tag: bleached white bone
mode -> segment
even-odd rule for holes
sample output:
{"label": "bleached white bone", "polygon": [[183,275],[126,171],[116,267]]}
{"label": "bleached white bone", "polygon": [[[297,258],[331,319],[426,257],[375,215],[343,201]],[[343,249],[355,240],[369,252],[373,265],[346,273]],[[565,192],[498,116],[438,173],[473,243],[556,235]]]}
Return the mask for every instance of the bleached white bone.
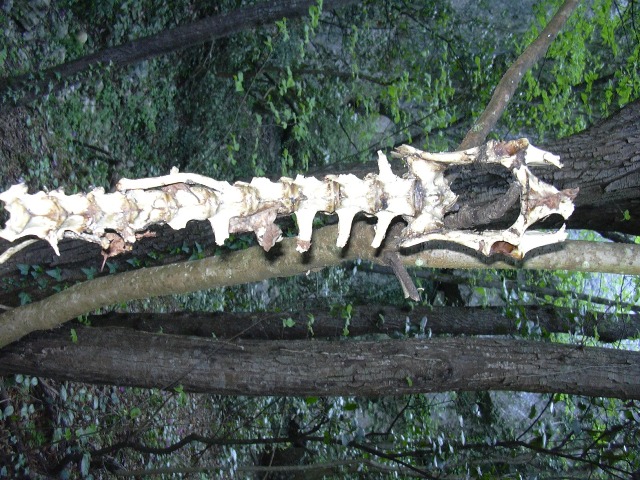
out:
{"label": "bleached white bone", "polygon": [[[370,174],[361,179],[352,174],[330,175],[320,179],[298,175],[295,179],[284,177],[275,182],[262,177],[232,184],[191,173],[181,173],[175,168],[166,176],[133,180],[121,179],[114,194],[97,188],[85,194],[66,195],[61,190],[28,194],[26,185],[14,185],[0,195],[10,216],[0,236],[12,242],[31,235],[47,240],[59,255],[58,243],[65,235],[100,243],[106,251],[115,232],[127,245],[136,242],[136,234],[154,224],[165,223],[174,228],[182,228],[191,220],[207,220],[211,223],[218,245],[223,243],[231,232],[254,231],[263,247],[267,250],[282,237],[273,223],[276,217],[295,214],[299,230],[297,250],[303,252],[310,248],[314,218],[317,212],[339,215],[338,247],[347,245],[354,216],[361,212],[378,219],[372,247],[380,247],[392,220],[400,215],[408,224],[401,234],[400,245],[406,247],[434,240],[452,241],[474,249],[486,255],[500,253],[519,258],[534,248],[564,240],[566,236],[564,227],[553,233],[528,232],[534,223],[552,214],[560,214],[565,220],[572,213],[575,190],[560,191],[538,179],[529,169],[527,165],[549,165],[560,168],[559,157],[530,145],[526,138],[507,142],[489,142],[482,146],[458,152],[428,153],[403,144],[393,155],[403,158],[409,170],[403,177],[395,176],[385,154],[378,152],[379,174]],[[511,171],[521,190],[520,215],[511,227],[502,231],[446,230],[443,217],[455,206],[457,199],[444,174],[449,165],[474,163],[498,163]]]}

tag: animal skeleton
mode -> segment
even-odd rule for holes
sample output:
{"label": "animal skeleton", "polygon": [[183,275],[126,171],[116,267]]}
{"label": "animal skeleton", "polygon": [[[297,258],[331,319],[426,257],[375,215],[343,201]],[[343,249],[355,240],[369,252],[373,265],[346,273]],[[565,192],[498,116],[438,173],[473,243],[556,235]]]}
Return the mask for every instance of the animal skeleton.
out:
{"label": "animal skeleton", "polygon": [[[504,142],[489,142],[482,146],[452,153],[427,153],[403,144],[393,154],[404,159],[409,170],[402,178],[394,174],[385,155],[378,151],[378,172],[361,179],[352,174],[328,175],[321,179],[298,175],[295,179],[284,177],[275,182],[264,178],[253,178],[250,183],[238,182],[232,184],[195,174],[181,173],[175,168],[166,176],[134,180],[121,179],[114,193],[106,193],[102,187],[86,193],[67,195],[61,190],[28,194],[26,184],[14,185],[0,195],[10,216],[0,236],[10,241],[35,236],[48,241],[58,255],[58,241],[65,237],[75,237],[100,244],[107,257],[128,249],[151,224],[165,223],[175,229],[183,228],[189,220],[207,220],[211,223],[217,244],[222,245],[229,234],[253,231],[262,247],[267,251],[282,238],[280,229],[274,222],[277,217],[295,214],[298,226],[297,250],[304,253],[311,245],[313,219],[317,212],[339,215],[338,247],[346,246],[355,214],[361,212],[378,218],[372,248],[380,247],[392,219],[401,215],[408,223],[400,235],[399,246],[406,247],[434,240],[444,240],[461,244],[488,255],[499,252],[519,259],[534,248],[564,240],[566,236],[564,224],[558,231],[550,233],[527,231],[532,224],[552,214],[559,214],[566,220],[572,212],[576,190],[560,191],[538,179],[529,169],[529,165],[551,165],[561,168],[558,157],[530,145],[526,139]],[[505,230],[473,231],[446,229],[444,215],[451,211],[457,200],[444,174],[449,165],[474,164],[500,164],[511,171],[520,189],[520,214],[513,225]]]}

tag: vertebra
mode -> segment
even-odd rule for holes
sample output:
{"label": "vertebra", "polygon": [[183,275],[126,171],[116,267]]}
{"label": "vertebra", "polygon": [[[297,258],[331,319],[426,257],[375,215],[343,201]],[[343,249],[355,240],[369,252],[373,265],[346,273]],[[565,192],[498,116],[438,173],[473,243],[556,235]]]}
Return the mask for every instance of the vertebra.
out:
{"label": "vertebra", "polygon": [[[58,241],[65,237],[76,237],[101,244],[104,251],[114,256],[125,248],[113,248],[113,239],[120,237],[125,246],[133,244],[138,233],[143,232],[152,224],[165,223],[175,229],[183,228],[189,220],[210,220],[217,244],[222,245],[229,234],[254,231],[262,248],[269,250],[281,237],[281,232],[274,222],[277,217],[295,214],[299,230],[297,248],[302,253],[310,248],[314,215],[318,212],[339,215],[338,247],[345,247],[354,217],[358,212],[377,217],[376,233],[372,245],[375,249],[381,245],[389,225],[395,217],[402,216],[408,223],[401,236],[399,245],[406,247],[433,240],[444,240],[462,244],[488,255],[497,252],[520,258],[529,250],[566,239],[564,227],[553,233],[527,232],[528,228],[538,220],[556,212],[567,219],[573,210],[573,200],[578,190],[560,191],[538,179],[527,167],[532,164],[561,166],[558,157],[531,146],[526,139],[507,142],[490,142],[483,146],[463,151],[447,153],[428,153],[403,145],[393,154],[406,160],[408,171],[402,178],[394,174],[385,155],[378,151],[379,174],[369,174],[362,179],[350,174],[326,176],[322,179],[297,175],[295,179],[284,177],[275,182],[262,178],[231,184],[195,174],[180,173],[174,168],[168,176],[134,180],[122,178],[113,194],[97,188],[88,193],[67,195],[61,190],[28,194],[25,184],[14,185],[0,196],[11,216],[0,236],[10,241],[33,235],[48,241],[59,255]],[[450,164],[495,163],[510,169],[520,187],[520,215],[511,227],[502,231],[447,230],[443,219],[458,200],[443,173]]]}

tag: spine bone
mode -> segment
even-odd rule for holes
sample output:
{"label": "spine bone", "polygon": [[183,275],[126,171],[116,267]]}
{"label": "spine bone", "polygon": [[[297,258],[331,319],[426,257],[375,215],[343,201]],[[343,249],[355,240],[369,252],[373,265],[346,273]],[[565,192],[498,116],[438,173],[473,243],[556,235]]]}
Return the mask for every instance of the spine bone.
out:
{"label": "spine bone", "polygon": [[[165,223],[175,229],[183,228],[189,220],[209,220],[217,243],[221,246],[231,233],[254,231],[261,246],[268,251],[282,236],[274,222],[276,217],[295,214],[299,229],[297,248],[302,253],[310,248],[314,215],[319,212],[339,215],[338,247],[344,247],[348,240],[354,216],[361,212],[378,219],[372,247],[379,248],[391,221],[400,215],[409,223],[402,234],[401,246],[409,246],[433,240],[448,240],[468,246],[488,255],[497,251],[517,257],[538,246],[565,240],[564,228],[552,234],[525,232],[534,222],[553,213],[558,213],[566,219],[573,210],[573,191],[559,191],[539,180],[528,169],[527,164],[550,164],[559,167],[558,158],[531,146],[525,139],[503,143],[491,142],[484,146],[460,152],[433,154],[402,145],[395,154],[405,159],[409,172],[402,178],[394,174],[385,155],[378,151],[379,174],[370,174],[361,179],[351,174],[326,176],[322,179],[300,176],[295,179],[284,177],[275,183],[265,178],[254,178],[250,183],[238,182],[231,184],[195,174],[181,173],[174,169],[167,176],[134,180],[122,178],[113,194],[97,188],[86,194],[65,195],[61,190],[28,194],[25,184],[15,185],[0,195],[11,217],[0,235],[11,242],[31,235],[47,240],[59,255],[58,241],[68,235],[99,243],[107,252],[116,233],[128,246],[136,241],[136,234],[157,223]],[[473,232],[444,229],[444,216],[456,202],[456,198],[443,174],[450,164],[474,163],[499,163],[512,171],[515,181],[521,185],[521,213],[512,227],[504,231]]]}

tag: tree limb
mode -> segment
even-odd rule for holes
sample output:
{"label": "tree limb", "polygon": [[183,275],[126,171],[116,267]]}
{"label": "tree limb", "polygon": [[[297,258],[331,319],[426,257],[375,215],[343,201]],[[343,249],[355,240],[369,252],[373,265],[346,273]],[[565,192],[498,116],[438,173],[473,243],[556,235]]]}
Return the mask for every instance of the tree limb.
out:
{"label": "tree limb", "polygon": [[524,75],[539,59],[543,57],[551,44],[555,39],[567,20],[579,3],[579,0],[566,0],[552,19],[534,42],[530,44],[514,63],[510,67],[500,81],[496,88],[488,105],[469,131],[461,143],[458,149],[463,150],[482,144],[503,113],[514,94],[521,79]]}
{"label": "tree limb", "polygon": [[[280,340],[338,338],[343,337],[344,319],[326,309],[307,308],[303,311],[265,312],[226,312],[120,313],[115,312],[87,317],[87,322],[96,328],[119,327],[126,336],[126,329],[175,335],[188,335],[229,340],[241,339]],[[518,335],[522,333],[517,320],[506,316],[502,307],[450,307],[416,306],[411,309],[382,305],[367,305],[353,305],[349,327],[349,336],[375,338],[395,335],[409,331],[413,333],[430,333],[434,335],[480,335],[491,336]],[[577,320],[571,309],[552,306],[536,306],[518,305],[522,321],[532,321],[546,332],[558,333],[577,332],[586,336],[597,337],[600,342],[615,342],[640,336],[640,315],[621,315],[598,312],[590,312]],[[313,334],[308,327],[308,314],[314,315]],[[283,319],[292,319],[294,326],[283,328]],[[79,325],[73,322],[72,327]]]}
{"label": "tree limb", "polygon": [[[355,222],[346,249],[335,247],[338,225],[332,225],[315,231],[313,250],[303,255],[296,251],[297,239],[286,238],[267,254],[259,246],[222,256],[216,256],[194,261],[143,269],[102,277],[73,286],[38,302],[13,309],[0,315],[0,349],[33,331],[54,328],[67,321],[102,307],[132,300],[254,282],[270,278],[292,276],[359,258],[377,263],[382,261],[370,246],[373,236],[373,228],[365,222]],[[560,246],[542,248],[520,262],[483,258],[470,250],[433,242],[430,249],[401,256],[404,266],[438,268],[559,269],[618,273],[636,275],[640,274],[640,245],[623,245],[578,241],[569,241]]]}
{"label": "tree limb", "polygon": [[597,231],[601,236],[607,239],[617,243],[636,244],[636,235],[626,234],[617,232]]}
{"label": "tree limb", "polygon": [[377,341],[321,341],[296,340],[276,341],[244,340],[230,342],[207,338],[127,331],[126,337],[112,328],[83,327],[76,328],[76,341],[72,342],[66,329],[35,335],[24,349],[18,344],[0,350],[0,374],[22,373],[58,379],[144,387],[171,387],[180,384],[187,391],[204,392],[223,395],[367,396],[398,395],[448,391],[503,390],[548,393],[557,392],[580,395],[640,399],[640,352],[623,350],[497,338],[442,338]]}
{"label": "tree limb", "polygon": [[[540,298],[545,296],[569,298],[575,301],[583,301],[608,307],[607,312],[618,309],[632,310],[636,311],[640,310],[640,305],[635,303],[621,301],[614,299],[581,292],[561,290],[551,287],[542,287],[535,285],[524,284],[515,280],[509,280],[505,278],[493,280],[483,279],[476,279],[471,276],[450,274],[439,272],[417,270],[412,274],[416,277],[439,283],[462,285],[468,285],[472,281],[474,286],[478,287],[501,290],[505,289],[514,291],[531,293]],[[383,274],[395,274],[390,268],[378,264],[362,265],[357,266],[361,271]],[[344,265],[347,270],[350,266]]]}
{"label": "tree limb", "polygon": [[[276,2],[262,2],[258,4],[237,9],[227,13],[202,19],[192,23],[161,31],[160,33],[102,50],[37,73],[35,77],[30,73],[15,77],[0,79],[0,103],[9,101],[7,95],[1,95],[9,89],[22,89],[28,87],[31,92],[46,92],[50,84],[56,89],[62,88],[65,80],[98,64],[111,64],[118,67],[130,65],[140,61],[208,42],[269,23],[284,17],[297,17],[306,14],[309,8],[317,3],[315,0],[280,0]],[[339,8],[354,3],[356,0],[325,0],[323,4],[325,9]],[[27,93],[13,102],[17,106],[33,101],[36,95]]]}

